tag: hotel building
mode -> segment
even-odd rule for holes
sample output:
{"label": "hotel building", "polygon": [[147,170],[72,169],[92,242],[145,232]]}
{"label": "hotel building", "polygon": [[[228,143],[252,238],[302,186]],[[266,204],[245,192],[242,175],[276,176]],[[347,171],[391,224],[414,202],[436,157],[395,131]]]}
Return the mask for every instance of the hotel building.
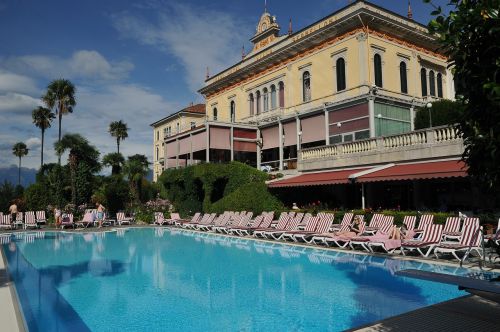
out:
{"label": "hotel building", "polygon": [[[420,204],[416,192],[426,193],[420,180],[448,179],[447,191],[454,181],[463,181],[466,174],[458,160],[463,151],[463,142],[452,127],[414,131],[415,108],[443,98],[454,99],[453,77],[447,65],[447,57],[439,51],[437,38],[429,34],[426,26],[411,20],[411,10],[405,17],[365,1],[357,1],[296,32],[292,31],[291,21],[287,33],[282,33],[275,17],[266,11],[261,17],[252,38],[253,48],[240,62],[206,79],[205,86],[199,90],[206,100],[205,113],[199,112],[195,118],[186,109],[153,124],[155,132],[155,180],[163,169],[203,162],[225,162],[233,160],[247,163],[261,169],[285,174],[285,178],[269,184],[273,188],[344,184],[345,190],[361,193],[356,205],[373,206],[379,193],[376,185],[365,187],[364,183],[383,181],[407,181],[403,191],[415,192],[400,205],[415,207]],[[336,194],[341,196],[352,195],[345,192]],[[343,201],[344,206],[355,204]],[[173,132],[164,128],[177,128]],[[395,200],[384,204],[396,204]],[[196,124],[186,127],[187,122]]]}

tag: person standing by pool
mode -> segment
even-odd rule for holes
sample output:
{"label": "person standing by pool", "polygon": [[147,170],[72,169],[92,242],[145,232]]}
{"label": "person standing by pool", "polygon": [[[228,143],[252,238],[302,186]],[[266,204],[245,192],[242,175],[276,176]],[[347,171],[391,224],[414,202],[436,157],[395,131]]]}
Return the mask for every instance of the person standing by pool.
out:
{"label": "person standing by pool", "polygon": [[61,225],[62,219],[62,213],[60,209],[56,206],[54,209],[54,213],[55,223],[57,228]]}
{"label": "person standing by pool", "polygon": [[18,209],[17,205],[15,201],[12,201],[10,206],[9,208],[9,212],[11,216],[11,223],[14,223],[16,221],[17,213],[18,213]]}
{"label": "person standing by pool", "polygon": [[101,229],[104,216],[105,207],[101,204],[98,202],[96,202],[97,210],[97,218],[99,225],[98,227]]}

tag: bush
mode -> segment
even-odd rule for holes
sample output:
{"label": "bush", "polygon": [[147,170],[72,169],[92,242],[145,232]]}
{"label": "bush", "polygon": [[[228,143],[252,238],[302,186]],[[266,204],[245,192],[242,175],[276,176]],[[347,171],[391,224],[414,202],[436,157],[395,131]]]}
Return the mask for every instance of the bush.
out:
{"label": "bush", "polygon": [[35,183],[30,186],[26,189],[24,193],[24,197],[26,202],[26,209],[30,211],[36,211],[45,210],[49,203],[49,195],[47,195],[47,189],[44,184],[39,183]]}
{"label": "bush", "polygon": [[252,211],[256,215],[261,213],[264,211],[273,211],[278,212],[283,209],[283,205],[277,198],[270,194],[265,183],[251,183],[244,185],[235,191],[224,197],[212,205],[207,212],[212,212],[221,213],[225,211]]}

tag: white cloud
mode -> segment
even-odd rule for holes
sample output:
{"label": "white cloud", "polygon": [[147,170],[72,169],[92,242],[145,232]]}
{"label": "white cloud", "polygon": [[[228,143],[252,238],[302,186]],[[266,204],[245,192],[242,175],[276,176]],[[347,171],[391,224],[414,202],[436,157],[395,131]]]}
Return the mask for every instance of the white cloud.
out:
{"label": "white cloud", "polygon": [[[4,94],[0,94],[0,115],[8,112],[29,111],[31,117],[31,111],[37,106],[41,104],[40,100],[27,95],[12,92],[8,92]],[[0,124],[2,123],[0,120]]]}
{"label": "white cloud", "polygon": [[32,137],[25,141],[25,143],[29,149],[34,149],[38,148],[41,144],[41,139],[37,137]]}
{"label": "white cloud", "polygon": [[71,57],[67,58],[63,58],[55,56],[41,55],[30,55],[10,57],[1,60],[0,65],[9,68],[14,71],[31,75],[36,74],[46,78],[52,79],[55,77],[64,77],[72,79],[93,80],[116,80],[126,78],[131,70],[135,67],[130,61],[108,61],[105,57],[95,50],[80,50],[73,53]]}
{"label": "white cloud", "polygon": [[28,77],[3,70],[0,69],[0,92],[9,92],[22,93],[33,94],[40,93],[39,89],[36,87],[36,83],[33,79]]}
{"label": "white cloud", "polygon": [[229,14],[204,8],[194,7],[182,4],[166,5],[167,11],[159,14],[157,22],[152,23],[142,18],[125,13],[113,16],[113,24],[123,38],[131,38],[142,44],[153,46],[163,51],[171,53],[181,62],[187,73],[187,82],[192,90],[195,91],[202,87],[205,76],[207,65],[211,73],[215,73],[238,61],[241,53],[241,46],[248,37],[248,33],[253,29],[248,25],[238,22]]}

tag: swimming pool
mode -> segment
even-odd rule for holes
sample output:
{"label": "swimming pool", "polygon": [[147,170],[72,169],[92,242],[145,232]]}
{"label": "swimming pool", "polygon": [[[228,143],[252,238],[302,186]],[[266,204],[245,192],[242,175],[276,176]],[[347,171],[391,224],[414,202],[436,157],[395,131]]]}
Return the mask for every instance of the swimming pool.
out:
{"label": "swimming pool", "polygon": [[7,240],[3,239],[3,247],[10,275],[15,284],[24,316],[30,331],[208,331],[263,331],[337,331],[355,327],[466,294],[452,286],[395,276],[394,271],[412,268],[455,274],[468,274],[469,270],[417,262],[278,244],[163,228],[136,228],[102,233],[65,233],[57,232],[19,233]]}

